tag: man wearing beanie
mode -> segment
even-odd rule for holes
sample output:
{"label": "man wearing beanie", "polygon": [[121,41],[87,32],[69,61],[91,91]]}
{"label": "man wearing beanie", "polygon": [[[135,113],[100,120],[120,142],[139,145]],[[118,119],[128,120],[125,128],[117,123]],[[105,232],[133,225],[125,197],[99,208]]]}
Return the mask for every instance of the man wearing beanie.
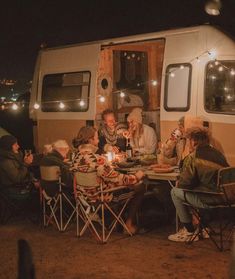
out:
{"label": "man wearing beanie", "polygon": [[1,188],[7,192],[15,189],[17,191],[26,187],[25,185],[31,181],[32,177],[28,170],[28,166],[32,163],[33,158],[32,155],[23,158],[22,154],[19,150],[19,146],[15,137],[11,135],[5,135],[0,138],[0,184]]}
{"label": "man wearing beanie", "polygon": [[127,119],[129,127],[130,141],[132,148],[140,153],[145,154],[151,154],[155,153],[157,143],[157,139],[156,134],[153,128],[149,126],[142,123],[142,109],[140,108],[134,108],[130,114],[129,114]]}

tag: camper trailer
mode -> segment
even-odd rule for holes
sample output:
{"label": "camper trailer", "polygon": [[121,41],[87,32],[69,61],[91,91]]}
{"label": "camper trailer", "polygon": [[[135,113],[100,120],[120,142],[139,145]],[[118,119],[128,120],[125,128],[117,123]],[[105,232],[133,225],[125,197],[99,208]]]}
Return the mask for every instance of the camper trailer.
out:
{"label": "camper trailer", "polygon": [[186,115],[201,117],[208,124],[216,146],[225,154],[231,164],[235,164],[235,42],[222,32],[211,26],[200,26],[125,37],[95,42],[44,49],[39,52],[34,74],[30,104],[30,114],[35,124],[34,131],[35,145],[38,149],[58,138],[66,139],[70,143],[82,125],[99,125],[102,111],[107,108],[112,108],[115,112],[119,121],[124,121],[126,116],[133,107],[142,107],[145,115],[144,122],[155,126],[159,141],[163,141],[168,138],[170,133],[177,125],[178,119]]}

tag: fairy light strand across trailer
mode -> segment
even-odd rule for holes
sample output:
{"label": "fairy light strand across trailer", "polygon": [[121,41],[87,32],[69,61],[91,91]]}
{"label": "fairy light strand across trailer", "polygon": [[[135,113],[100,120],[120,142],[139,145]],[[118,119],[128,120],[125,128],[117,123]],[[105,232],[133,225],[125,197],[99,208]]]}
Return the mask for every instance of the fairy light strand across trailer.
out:
{"label": "fairy light strand across trailer", "polygon": [[105,108],[112,108],[115,112],[119,121],[124,121],[126,116],[133,107],[142,107],[145,115],[144,122],[155,124],[158,138],[164,141],[176,126],[179,118],[186,115],[199,116],[208,122],[216,147],[225,153],[230,163],[235,164],[235,151],[234,147],[235,133],[235,42],[221,31],[209,25],[200,26],[111,39],[95,42],[44,49],[39,52],[34,74],[30,104],[30,114],[35,123],[34,132],[35,144],[39,150],[43,145],[51,142],[59,138],[63,138],[70,142],[77,133],[80,127],[84,125],[100,125],[101,113]]}

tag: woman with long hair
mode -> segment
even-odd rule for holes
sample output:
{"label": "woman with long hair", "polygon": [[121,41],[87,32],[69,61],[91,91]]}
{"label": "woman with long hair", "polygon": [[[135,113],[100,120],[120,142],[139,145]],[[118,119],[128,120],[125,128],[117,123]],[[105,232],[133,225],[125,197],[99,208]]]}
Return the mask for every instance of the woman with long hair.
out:
{"label": "woman with long hair", "polygon": [[105,156],[97,154],[99,139],[97,130],[93,127],[82,127],[79,131],[78,135],[76,139],[73,143],[76,142],[77,152],[75,155],[73,165],[74,165],[74,169],[80,172],[87,173],[86,179],[89,179],[88,176],[92,177],[93,181],[91,179],[91,186],[97,186],[97,181],[103,181],[103,189],[108,189],[117,187],[122,186],[130,187],[135,189],[135,194],[131,201],[129,215],[126,221],[126,224],[131,233],[133,234],[137,232],[137,228],[135,222],[137,210],[138,210],[143,198],[143,194],[144,188],[140,182],[144,175],[143,171],[138,171],[134,174],[123,174],[115,170],[110,164],[107,160]]}

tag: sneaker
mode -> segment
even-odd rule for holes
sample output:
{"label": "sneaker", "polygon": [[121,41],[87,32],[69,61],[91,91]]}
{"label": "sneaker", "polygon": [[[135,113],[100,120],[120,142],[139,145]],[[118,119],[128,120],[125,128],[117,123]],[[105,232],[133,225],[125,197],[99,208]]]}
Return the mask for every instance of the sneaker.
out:
{"label": "sneaker", "polygon": [[176,233],[168,236],[168,239],[172,241],[179,242],[183,242],[198,241],[199,239],[199,238],[197,235],[195,238],[195,232],[189,232],[185,229],[187,228],[184,228],[180,230]]}

